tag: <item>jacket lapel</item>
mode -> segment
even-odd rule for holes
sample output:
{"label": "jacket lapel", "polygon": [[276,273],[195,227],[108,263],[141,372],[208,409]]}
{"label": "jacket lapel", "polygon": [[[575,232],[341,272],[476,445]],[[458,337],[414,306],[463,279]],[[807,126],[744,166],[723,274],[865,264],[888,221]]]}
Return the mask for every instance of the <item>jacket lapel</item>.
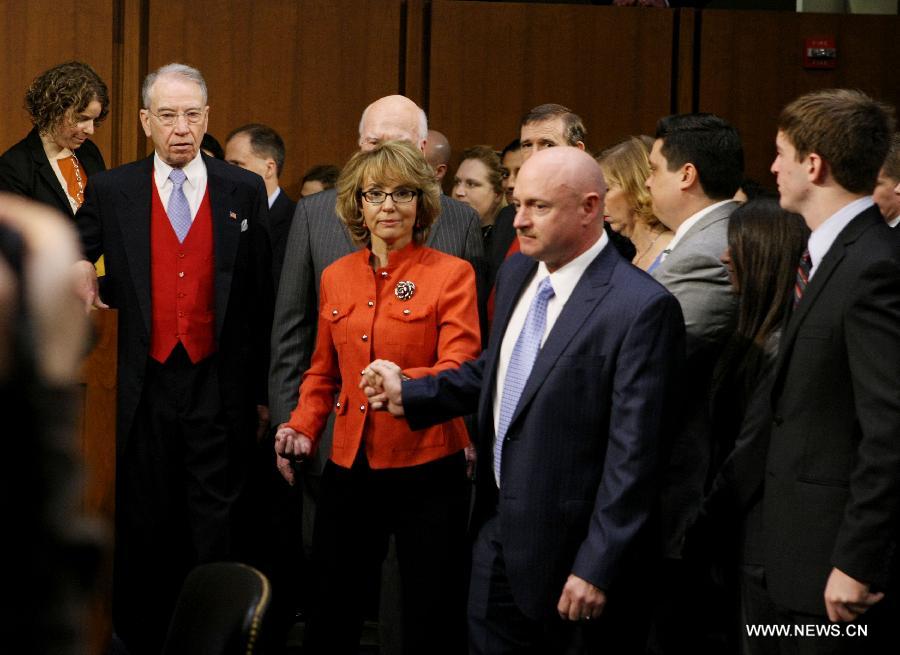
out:
{"label": "jacket lapel", "polygon": [[587,268],[570,296],[538,354],[515,411],[510,420],[510,428],[515,423],[548,377],[559,356],[563,353],[575,335],[579,333],[591,314],[609,291],[609,281],[619,256],[610,242]]}
{"label": "jacket lapel", "polygon": [[785,367],[797,335],[800,326],[844,258],[848,246],[857,240],[862,233],[875,221],[881,221],[880,215],[871,213],[875,208],[870,208],[853,219],[838,236],[819,264],[800,301],[790,312],[781,342],[773,391],[775,395],[779,394]]}
{"label": "jacket lapel", "polygon": [[69,214],[73,216],[68,198],[62,188],[49,160],[44,150],[43,143],[36,129],[33,129],[28,137],[31,154],[40,175],[48,186],[59,199],[63,206],[68,208]]}
{"label": "jacket lapel", "polygon": [[125,252],[145,326],[148,336],[151,330],[150,230],[151,214],[151,197],[153,181],[153,159],[152,155],[138,163],[138,174],[128,179],[128,183],[120,188],[121,196],[119,200],[122,208],[116,213],[120,218],[120,226]]}
{"label": "jacket lapel", "polygon": [[497,302],[490,338],[491,347],[488,351],[489,358],[485,365],[485,371],[482,379],[487,383],[482,386],[480,407],[482,408],[481,431],[483,435],[493,435],[493,405],[492,400],[496,385],[496,372],[503,340],[509,321],[520,296],[537,269],[537,262],[521,254],[514,254],[504,268],[503,288],[514,289],[516,293],[504,293],[498,287]]}
{"label": "jacket lapel", "polygon": [[214,165],[210,165],[210,159],[204,155],[204,161],[207,165],[208,181],[207,190],[209,191],[214,242],[216,339],[220,338],[231,288],[234,266],[240,238],[242,221],[250,217],[241,216],[233,199],[235,188],[233,181],[215,172]]}

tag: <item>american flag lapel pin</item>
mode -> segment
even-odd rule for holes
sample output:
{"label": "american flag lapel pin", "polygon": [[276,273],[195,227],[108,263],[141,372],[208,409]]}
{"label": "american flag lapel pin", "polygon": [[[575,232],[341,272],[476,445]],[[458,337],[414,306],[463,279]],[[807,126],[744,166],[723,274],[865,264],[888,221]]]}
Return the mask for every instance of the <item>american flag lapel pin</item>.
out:
{"label": "american flag lapel pin", "polygon": [[230,211],[229,214],[229,218],[233,220],[237,220],[238,217],[237,216],[236,212],[232,211]]}

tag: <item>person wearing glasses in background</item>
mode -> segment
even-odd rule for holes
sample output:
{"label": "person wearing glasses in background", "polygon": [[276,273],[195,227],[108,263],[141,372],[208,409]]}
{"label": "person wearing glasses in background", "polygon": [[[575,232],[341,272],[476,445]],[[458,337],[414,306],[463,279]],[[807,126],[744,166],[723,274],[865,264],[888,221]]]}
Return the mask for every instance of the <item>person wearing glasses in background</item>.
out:
{"label": "person wearing glasses in background", "polygon": [[73,61],[55,66],[37,76],[25,93],[25,105],[34,127],[27,136],[0,156],[0,185],[6,189],[52,206],[71,219],[84,200],[84,190],[90,176],[106,169],[100,150],[90,139],[109,111],[108,87],[91,67],[81,62]]}
{"label": "person wearing glasses in background", "polygon": [[317,446],[331,411],[335,413],[332,453],[323,472],[313,535],[314,586],[303,653],[357,654],[366,605],[376,590],[391,533],[395,536],[401,583],[403,651],[409,653],[459,653],[465,651],[465,573],[468,483],[463,449],[470,443],[463,421],[456,419],[418,431],[384,413],[372,412],[360,385],[362,370],[376,358],[394,360],[409,378],[421,377],[456,367],[480,354],[480,341],[474,269],[470,263],[425,246],[426,235],[440,212],[440,189],[420,149],[406,141],[387,141],[352,156],[337,182],[337,212],[360,249],[335,261],[322,273],[315,352],[301,384],[299,401],[287,422],[278,427],[275,446],[279,469],[290,483],[295,483],[292,461],[306,459]]}
{"label": "person wearing glasses in background", "polygon": [[116,546],[114,568],[113,627],[131,655],[159,654],[183,579],[193,566],[210,561],[236,559],[234,525],[235,503],[256,434],[258,417],[265,415],[266,373],[272,298],[266,192],[260,176],[201,153],[200,146],[208,121],[207,86],[200,72],[183,64],[170,64],[148,75],[143,84],[140,121],[156,152],[149,157],[93,176],[75,220],[86,258],[106,257],[106,284],[101,301],[91,265],[80,261],[80,294],[87,305],[118,308]]}

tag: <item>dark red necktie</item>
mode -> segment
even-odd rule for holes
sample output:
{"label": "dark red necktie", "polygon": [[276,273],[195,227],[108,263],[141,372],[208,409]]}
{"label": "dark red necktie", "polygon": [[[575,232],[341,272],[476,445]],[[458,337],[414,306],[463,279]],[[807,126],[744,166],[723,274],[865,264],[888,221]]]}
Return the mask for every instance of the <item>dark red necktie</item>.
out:
{"label": "dark red necktie", "polygon": [[798,265],[795,285],[794,288],[794,308],[799,302],[807,286],[809,279],[809,275],[811,268],[811,258],[808,248],[803,254]]}

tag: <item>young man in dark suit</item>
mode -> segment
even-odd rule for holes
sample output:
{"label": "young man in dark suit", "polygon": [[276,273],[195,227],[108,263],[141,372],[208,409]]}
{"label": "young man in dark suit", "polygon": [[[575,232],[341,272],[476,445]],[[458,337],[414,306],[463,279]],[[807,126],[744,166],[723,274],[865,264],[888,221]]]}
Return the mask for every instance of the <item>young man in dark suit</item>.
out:
{"label": "young man in dark suit", "polygon": [[[812,232],[798,271],[795,296],[781,340],[772,391],[769,445],[762,485],[763,503],[762,567],[745,573],[744,586],[757,601],[746,606],[746,623],[760,623],[759,616],[778,623],[812,625],[830,630],[823,636],[786,637],[778,640],[782,653],[896,653],[897,540],[900,533],[900,252],[900,239],[885,223],[870,197],[894,127],[893,111],[858,91],[831,89],[803,95],[781,111],[775,143],[777,154],[773,164],[783,208],[802,214]],[[751,652],[769,652],[763,639],[750,640]]]}
{"label": "young man in dark suit", "polygon": [[401,371],[390,362],[375,361],[366,368],[367,391],[374,408],[385,406],[416,429],[478,410],[479,468],[475,515],[476,538],[468,609],[471,653],[643,653],[648,616],[644,609],[651,582],[648,575],[657,547],[652,513],[658,480],[658,455],[664,440],[667,410],[684,354],[684,323],[677,300],[658,283],[621,257],[603,231],[604,182],[598,164],[587,154],[573,147],[558,147],[534,154],[522,167],[514,193],[521,252],[510,257],[498,276],[496,313],[489,346],[479,359],[434,377],[401,382]]}
{"label": "young man in dark suit", "polygon": [[[173,63],[147,76],[143,88],[140,121],[156,152],[150,157],[91,177],[76,221],[87,260],[105,255],[107,279],[104,300],[118,310],[116,547],[113,608],[114,629],[131,654],[159,653],[180,587],[187,572],[197,563],[235,558],[233,516],[258,418],[265,405],[265,381],[272,292],[266,214],[266,191],[259,176],[199,153],[208,118],[207,89],[199,70]],[[103,308],[92,267],[84,260],[82,296],[87,302]]]}

